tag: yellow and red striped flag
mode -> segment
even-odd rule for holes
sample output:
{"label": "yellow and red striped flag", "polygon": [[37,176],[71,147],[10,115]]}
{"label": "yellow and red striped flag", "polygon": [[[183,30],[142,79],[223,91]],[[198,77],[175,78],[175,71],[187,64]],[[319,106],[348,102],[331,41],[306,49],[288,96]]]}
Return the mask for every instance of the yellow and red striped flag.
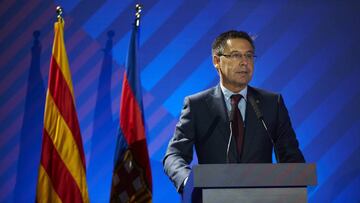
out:
{"label": "yellow and red striped flag", "polygon": [[62,18],[59,18],[54,27],[55,31],[49,74],[48,85],[45,108],[42,148],[37,187],[36,202],[69,202],[73,203],[84,202],[89,202],[86,178],[86,168],[82,140],[77,116],[75,106],[74,94],[71,77],[64,41],[64,22]]}

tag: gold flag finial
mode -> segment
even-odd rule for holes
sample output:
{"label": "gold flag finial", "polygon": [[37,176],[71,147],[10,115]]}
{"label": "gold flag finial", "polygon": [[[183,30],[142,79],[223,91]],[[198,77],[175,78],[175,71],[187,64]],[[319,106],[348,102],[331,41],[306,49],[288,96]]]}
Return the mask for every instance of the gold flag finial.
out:
{"label": "gold flag finial", "polygon": [[136,4],[135,8],[136,12],[135,14],[136,18],[135,21],[135,25],[138,27],[140,24],[140,19],[141,15],[140,14],[142,10],[142,5],[138,4]]}
{"label": "gold flag finial", "polygon": [[63,10],[61,6],[57,6],[56,9],[57,17],[58,21],[62,21],[63,20],[62,13],[63,15]]}

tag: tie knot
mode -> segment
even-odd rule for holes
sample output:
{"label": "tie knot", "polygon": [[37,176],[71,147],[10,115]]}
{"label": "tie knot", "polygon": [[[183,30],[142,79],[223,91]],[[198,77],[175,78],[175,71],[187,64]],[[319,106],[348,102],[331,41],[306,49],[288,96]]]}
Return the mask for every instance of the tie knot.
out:
{"label": "tie knot", "polygon": [[234,94],[230,96],[231,100],[231,104],[234,105],[238,105],[239,101],[241,100],[242,96],[241,94]]}

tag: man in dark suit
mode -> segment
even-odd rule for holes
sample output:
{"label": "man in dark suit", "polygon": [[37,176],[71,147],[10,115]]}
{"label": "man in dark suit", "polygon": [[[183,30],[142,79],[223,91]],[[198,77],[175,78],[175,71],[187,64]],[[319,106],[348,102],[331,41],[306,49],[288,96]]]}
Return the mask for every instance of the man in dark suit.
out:
{"label": "man in dark suit", "polygon": [[271,163],[273,146],[278,162],[306,162],[299,148],[295,133],[292,127],[288,113],[281,95],[255,88],[248,85],[252,78],[254,67],[255,47],[252,39],[246,32],[238,31],[228,31],[218,36],[212,44],[212,55],[213,63],[220,77],[220,82],[217,86],[185,98],[184,104],[179,121],[176,126],[175,132],[170,142],[163,161],[165,171],[180,193],[183,189],[191,170],[190,165],[193,157],[193,147],[195,146],[199,164],[246,163]]}

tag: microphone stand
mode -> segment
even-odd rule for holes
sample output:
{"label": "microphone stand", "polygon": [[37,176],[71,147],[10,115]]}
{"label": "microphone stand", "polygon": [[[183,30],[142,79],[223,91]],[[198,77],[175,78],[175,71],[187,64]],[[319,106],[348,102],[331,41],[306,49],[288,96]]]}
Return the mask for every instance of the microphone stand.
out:
{"label": "microphone stand", "polygon": [[279,162],[280,164],[280,159],[279,159],[275,143],[273,139],[270,134],[266,124],[263,118],[263,116],[255,101],[253,97],[249,97],[248,99],[250,103],[253,108],[258,119],[262,124],[266,132],[266,133],[270,140],[274,148],[275,157],[278,164]]}

